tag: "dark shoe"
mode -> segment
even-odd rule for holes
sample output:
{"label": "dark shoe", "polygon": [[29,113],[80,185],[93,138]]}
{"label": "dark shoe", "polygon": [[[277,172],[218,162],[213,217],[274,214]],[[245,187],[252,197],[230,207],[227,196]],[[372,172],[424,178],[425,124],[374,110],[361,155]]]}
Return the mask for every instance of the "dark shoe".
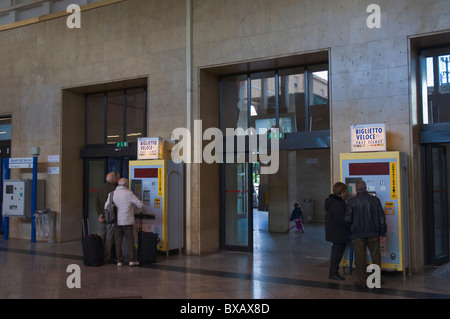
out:
{"label": "dark shoe", "polygon": [[346,279],[342,277],[338,274],[334,275],[330,275],[329,278],[329,279],[336,280],[344,280]]}

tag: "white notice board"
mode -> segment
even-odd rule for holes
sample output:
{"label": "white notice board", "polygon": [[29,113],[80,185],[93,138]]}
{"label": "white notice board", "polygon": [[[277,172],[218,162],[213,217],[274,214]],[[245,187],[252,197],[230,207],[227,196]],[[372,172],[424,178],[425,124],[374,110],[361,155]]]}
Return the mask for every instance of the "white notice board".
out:
{"label": "white notice board", "polygon": [[359,125],[357,124],[351,125],[351,152],[361,152],[382,151],[386,151],[386,126],[384,122],[379,124],[371,124]]}

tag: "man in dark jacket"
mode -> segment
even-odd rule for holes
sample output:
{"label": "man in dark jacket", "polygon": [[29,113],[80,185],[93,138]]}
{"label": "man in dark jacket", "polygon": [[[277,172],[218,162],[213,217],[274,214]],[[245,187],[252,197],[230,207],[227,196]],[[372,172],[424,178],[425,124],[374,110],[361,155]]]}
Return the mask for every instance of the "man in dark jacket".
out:
{"label": "man in dark jacket", "polygon": [[370,195],[367,191],[367,187],[364,181],[360,180],[356,182],[355,189],[358,194],[348,201],[348,206],[345,220],[352,224],[351,229],[354,247],[356,268],[359,281],[354,284],[362,287],[366,284],[367,277],[366,266],[367,268],[366,251],[366,247],[368,247],[371,255],[372,263],[376,264],[381,267],[380,240],[385,242],[386,230],[387,230],[385,213],[383,209],[380,201],[376,196]]}
{"label": "man in dark jacket", "polygon": [[333,185],[333,192],[325,201],[325,208],[326,212],[325,219],[325,240],[332,243],[330,260],[329,275],[329,279],[344,280],[344,278],[339,275],[339,265],[345,251],[347,243],[350,242],[350,224],[344,220],[347,207],[345,200],[347,193],[347,186],[340,182]]}

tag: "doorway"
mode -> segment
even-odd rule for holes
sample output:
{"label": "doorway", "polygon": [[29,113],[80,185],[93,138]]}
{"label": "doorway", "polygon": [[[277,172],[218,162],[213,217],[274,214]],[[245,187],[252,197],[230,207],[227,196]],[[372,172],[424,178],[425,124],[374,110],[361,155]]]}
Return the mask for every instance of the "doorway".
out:
{"label": "doorway", "polygon": [[85,175],[84,182],[85,180],[84,193],[84,217],[88,219],[90,233],[94,234],[98,232],[98,226],[97,222],[98,216],[96,206],[96,197],[98,188],[105,183],[105,179],[108,172],[119,172],[120,177],[128,178],[129,173],[128,168],[130,157],[102,157],[100,158],[85,158]]}
{"label": "doorway", "polygon": [[222,164],[222,187],[224,187],[222,201],[222,220],[223,230],[221,233],[221,246],[226,249],[251,252],[253,251],[253,208],[252,195],[253,184],[251,176],[252,168],[252,163],[244,162],[246,163],[232,163]]}
{"label": "doorway", "polygon": [[425,146],[426,160],[425,158],[426,167],[425,171],[426,177],[426,201],[425,205],[426,217],[427,249],[428,264],[438,266],[449,262],[449,239],[448,206],[448,186],[447,181],[448,177],[447,162],[447,150],[448,144],[444,145],[430,144]]}
{"label": "doorway", "polygon": [[311,224],[324,225],[325,215],[323,208],[324,200],[329,196],[331,175],[330,166],[330,149],[316,149],[310,150],[280,151],[280,167],[277,173],[270,175],[260,174],[261,162],[249,163],[228,163],[222,164],[221,175],[221,245],[222,249],[252,252],[261,245],[259,238],[261,232],[276,235],[286,234],[286,230],[291,227],[290,216],[295,202],[299,202],[303,210],[305,224]]}

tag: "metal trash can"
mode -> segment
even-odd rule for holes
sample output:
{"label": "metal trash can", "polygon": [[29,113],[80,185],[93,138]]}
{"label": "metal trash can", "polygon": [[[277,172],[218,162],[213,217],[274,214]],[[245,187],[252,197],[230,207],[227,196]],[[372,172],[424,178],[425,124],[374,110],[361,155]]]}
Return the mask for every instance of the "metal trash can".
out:
{"label": "metal trash can", "polygon": [[314,207],[314,201],[311,199],[303,199],[302,207],[303,211],[304,218],[303,218],[305,222],[310,223],[313,221]]}
{"label": "metal trash can", "polygon": [[54,241],[54,216],[53,212],[49,209],[45,209],[43,210],[36,210],[35,213],[35,222],[36,236],[42,238],[47,238],[49,243],[53,243]]}

